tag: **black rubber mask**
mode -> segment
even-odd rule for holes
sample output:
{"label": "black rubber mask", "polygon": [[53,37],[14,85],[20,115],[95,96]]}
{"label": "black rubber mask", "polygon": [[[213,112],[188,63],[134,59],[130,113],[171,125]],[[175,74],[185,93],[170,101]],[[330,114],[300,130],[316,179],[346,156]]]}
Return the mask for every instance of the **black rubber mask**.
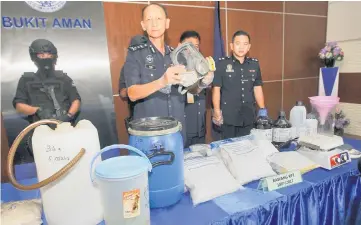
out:
{"label": "black rubber mask", "polygon": [[39,70],[43,72],[47,73],[54,70],[54,59],[52,58],[46,58],[42,59],[38,58],[35,61],[35,62]]}

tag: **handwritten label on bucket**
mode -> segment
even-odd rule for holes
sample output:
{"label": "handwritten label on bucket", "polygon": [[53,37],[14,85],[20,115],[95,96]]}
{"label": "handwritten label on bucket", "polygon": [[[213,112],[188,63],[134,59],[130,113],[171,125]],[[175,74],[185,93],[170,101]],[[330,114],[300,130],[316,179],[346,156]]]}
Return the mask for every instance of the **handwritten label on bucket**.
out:
{"label": "handwritten label on bucket", "polygon": [[45,150],[45,154],[47,154],[47,158],[50,163],[68,163],[71,159],[71,158],[68,154],[67,156],[67,152],[62,150],[60,147],[58,147],[51,145],[46,145]]}
{"label": "handwritten label on bucket", "polygon": [[123,211],[124,217],[125,218],[132,218],[136,217],[140,215],[140,191],[139,189],[135,189],[135,190],[124,192],[123,193],[123,205],[124,213]]}

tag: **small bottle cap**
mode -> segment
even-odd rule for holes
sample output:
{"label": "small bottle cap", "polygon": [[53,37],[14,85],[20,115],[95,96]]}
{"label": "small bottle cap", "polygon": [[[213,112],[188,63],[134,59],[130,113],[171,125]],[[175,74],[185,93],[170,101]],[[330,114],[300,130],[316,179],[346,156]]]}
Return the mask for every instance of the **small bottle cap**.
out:
{"label": "small bottle cap", "polygon": [[303,102],[301,101],[296,101],[296,106],[303,106]]}

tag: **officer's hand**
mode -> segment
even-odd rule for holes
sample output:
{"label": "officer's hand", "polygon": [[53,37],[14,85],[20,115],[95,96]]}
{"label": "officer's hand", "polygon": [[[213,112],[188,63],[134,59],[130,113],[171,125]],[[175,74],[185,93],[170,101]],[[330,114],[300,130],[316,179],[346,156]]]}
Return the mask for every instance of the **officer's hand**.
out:
{"label": "officer's hand", "polygon": [[39,116],[39,119],[43,120],[44,119],[53,119],[53,111],[49,109],[44,109],[39,107],[35,114],[38,118]]}
{"label": "officer's hand", "polygon": [[67,115],[62,115],[58,117],[55,119],[59,120],[63,122],[71,122],[72,118]]}
{"label": "officer's hand", "polygon": [[181,65],[176,65],[178,66],[173,66],[169,67],[163,76],[163,78],[165,82],[166,85],[171,84],[171,85],[175,84],[179,84],[181,81],[181,76],[180,78],[179,74],[182,73],[186,72],[185,66]]}
{"label": "officer's hand", "polygon": [[223,124],[223,120],[222,111],[220,110],[214,110],[213,113],[213,123],[214,123],[219,126]]}
{"label": "officer's hand", "polygon": [[268,112],[266,108],[260,108],[258,112],[258,116],[268,117]]}
{"label": "officer's hand", "polygon": [[209,72],[206,76],[203,76],[205,77],[201,80],[200,87],[204,88],[208,86],[212,83],[214,78],[214,74],[213,72]]}

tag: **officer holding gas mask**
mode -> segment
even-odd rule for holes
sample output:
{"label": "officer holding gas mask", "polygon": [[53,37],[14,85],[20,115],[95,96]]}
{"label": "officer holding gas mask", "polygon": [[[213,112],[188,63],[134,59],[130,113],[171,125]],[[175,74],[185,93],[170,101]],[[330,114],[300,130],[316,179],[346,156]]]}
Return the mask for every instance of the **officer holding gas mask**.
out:
{"label": "officer holding gas mask", "polygon": [[172,117],[179,121],[183,125],[182,134],[185,141],[185,126],[184,107],[185,101],[184,96],[179,93],[176,86],[181,82],[179,74],[186,71],[184,66],[172,66],[172,61],[170,57],[173,48],[165,44],[165,32],[169,27],[170,22],[166,10],[163,6],[156,3],[152,3],[144,8],[142,12],[142,19],[141,23],[143,30],[147,33],[146,43],[129,47],[129,49],[124,67],[124,74],[128,97],[131,101],[136,102],[134,107],[133,118],[138,119],[148,117]]}

